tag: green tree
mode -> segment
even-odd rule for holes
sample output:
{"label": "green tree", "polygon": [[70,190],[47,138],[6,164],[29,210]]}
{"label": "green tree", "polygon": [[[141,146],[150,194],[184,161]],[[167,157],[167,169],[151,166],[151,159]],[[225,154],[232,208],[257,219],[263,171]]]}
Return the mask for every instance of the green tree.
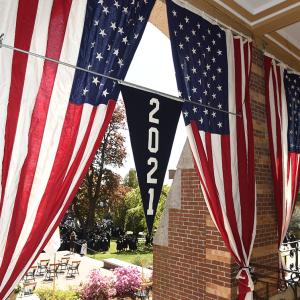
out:
{"label": "green tree", "polygon": [[130,169],[127,175],[125,175],[124,180],[124,185],[130,188],[134,188],[138,187],[138,183],[136,171],[135,169]]}
{"label": "green tree", "polygon": [[[129,230],[135,233],[142,231],[146,231],[147,229],[146,222],[144,214],[142,201],[140,191],[138,187],[127,193],[124,200],[124,204],[126,209],[125,222],[125,230]],[[157,210],[153,228],[154,230],[158,227],[162,213],[164,209],[166,200],[169,190],[169,186],[165,185],[164,184],[161,194]]]}
{"label": "green tree", "polygon": [[118,105],[115,110],[110,123],[103,138],[101,145],[97,152],[93,161],[79,189],[71,206],[73,214],[79,223],[81,228],[87,231],[92,231],[95,225],[96,221],[100,219],[110,212],[110,208],[114,202],[120,195],[121,177],[110,169],[123,166],[127,154],[124,143],[125,142],[125,138],[122,132],[125,127],[125,120],[124,109]]}

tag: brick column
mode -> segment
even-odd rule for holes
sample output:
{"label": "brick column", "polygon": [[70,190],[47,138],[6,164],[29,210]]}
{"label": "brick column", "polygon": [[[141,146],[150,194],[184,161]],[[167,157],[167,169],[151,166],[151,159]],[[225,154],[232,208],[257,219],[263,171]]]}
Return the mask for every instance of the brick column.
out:
{"label": "brick column", "polygon": [[[200,299],[211,300],[236,299],[236,283],[235,279],[237,268],[223,242],[210,217],[200,190],[198,177],[194,168],[192,157],[188,144],[186,144],[176,170],[175,176],[167,202],[167,206],[154,239],[154,300],[196,300]],[[263,53],[254,47],[253,52],[253,61],[250,85],[251,101],[254,129],[255,159],[255,169],[257,188],[257,233],[251,263],[276,267],[278,267],[276,221],[275,206],[273,196],[273,185],[271,175],[268,136],[265,111]],[[256,292],[261,297],[265,297],[266,285],[261,283],[256,285]],[[267,274],[276,278],[277,274],[269,269],[257,267],[257,272]],[[270,294],[276,294],[276,286],[270,284]],[[276,284],[276,280],[269,279],[270,281]]]}

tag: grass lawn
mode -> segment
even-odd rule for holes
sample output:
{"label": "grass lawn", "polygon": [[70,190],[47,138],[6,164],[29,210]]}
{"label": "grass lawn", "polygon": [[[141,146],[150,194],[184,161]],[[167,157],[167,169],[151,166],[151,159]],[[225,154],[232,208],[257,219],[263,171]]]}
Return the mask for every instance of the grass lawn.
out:
{"label": "grass lawn", "polygon": [[103,252],[96,253],[95,255],[89,255],[89,257],[94,258],[98,260],[102,260],[106,258],[114,258],[135,264],[141,266],[147,267],[153,265],[153,256],[152,249],[150,249],[146,247],[144,247],[143,243],[139,243],[138,248],[135,252],[127,251],[117,252],[116,247],[116,241],[112,240],[110,244],[110,248],[108,252],[103,253]]}

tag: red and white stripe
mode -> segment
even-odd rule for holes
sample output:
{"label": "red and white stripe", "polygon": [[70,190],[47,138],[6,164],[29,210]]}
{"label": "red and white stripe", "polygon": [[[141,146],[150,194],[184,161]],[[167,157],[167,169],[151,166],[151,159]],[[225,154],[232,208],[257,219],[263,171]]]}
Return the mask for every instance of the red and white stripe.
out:
{"label": "red and white stripe", "polygon": [[[111,100],[108,104],[95,107],[89,104],[75,105],[70,102],[70,94],[75,70],[2,48],[0,52],[0,158],[2,162],[0,171],[0,299],[6,299],[52,235],[73,198],[84,175],[95,153],[98,148],[114,109],[115,101]],[[5,43],[76,65],[84,22],[87,0],[74,1],[49,0],[45,1],[31,0],[8,1],[0,0],[0,32],[5,32]]]}
{"label": "red and white stripe", "polygon": [[200,179],[203,193],[210,213],[226,245],[242,269],[238,274],[239,284],[239,299],[252,299],[253,284],[248,269],[256,231],[256,196],[254,170],[254,153],[252,115],[250,107],[249,86],[249,78],[251,62],[251,43],[238,37],[233,37],[232,32],[226,31],[227,44],[229,105],[228,110],[234,113],[241,113],[242,117],[229,114],[230,135],[220,135],[199,131],[197,124],[193,121],[187,126],[188,136],[193,155]]}
{"label": "red and white stripe", "polygon": [[299,172],[300,158],[300,154],[288,151],[288,113],[287,102],[284,85],[284,66],[275,62],[271,57],[265,56],[265,75],[266,97],[266,102],[267,120],[269,136],[269,141],[274,188],[274,195],[277,209],[278,223],[278,247],[280,247],[287,232],[296,202],[299,185],[300,176]]}

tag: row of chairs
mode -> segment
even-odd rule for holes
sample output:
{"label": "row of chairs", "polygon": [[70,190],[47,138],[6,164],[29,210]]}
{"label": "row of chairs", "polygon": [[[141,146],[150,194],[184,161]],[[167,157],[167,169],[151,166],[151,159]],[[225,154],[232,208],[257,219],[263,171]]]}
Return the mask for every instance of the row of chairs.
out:
{"label": "row of chairs", "polygon": [[52,281],[54,277],[58,278],[58,273],[63,275],[66,271],[67,273],[65,277],[70,279],[75,278],[75,274],[79,274],[79,269],[80,261],[71,261],[69,264],[70,258],[71,257],[63,257],[56,263],[50,263],[50,259],[40,260],[37,264],[37,266],[31,266],[29,270],[26,273],[24,277],[24,283],[35,282],[35,278],[37,277],[44,276],[44,281]]}

